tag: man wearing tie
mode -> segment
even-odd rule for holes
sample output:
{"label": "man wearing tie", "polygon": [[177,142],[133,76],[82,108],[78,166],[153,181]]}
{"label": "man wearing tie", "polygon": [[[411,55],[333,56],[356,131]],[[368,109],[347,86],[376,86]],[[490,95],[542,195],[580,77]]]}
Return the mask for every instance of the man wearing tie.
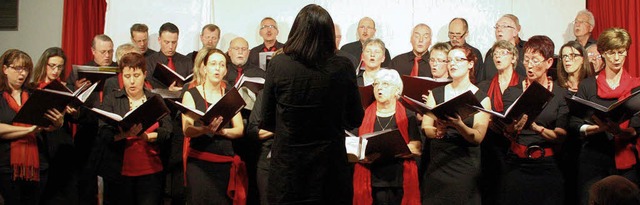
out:
{"label": "man wearing tie", "polygon": [[249,57],[249,62],[251,65],[258,66],[260,65],[259,58],[259,53],[264,52],[274,52],[278,49],[282,48],[285,45],[277,41],[277,36],[279,33],[278,26],[276,22],[273,18],[269,17],[265,17],[260,23],[260,27],[259,34],[263,39],[264,43],[255,47],[250,50]]}
{"label": "man wearing tie", "polygon": [[389,66],[389,68],[397,70],[400,75],[423,76],[432,77],[428,60],[429,60],[429,55],[428,48],[431,46],[432,34],[431,28],[427,25],[422,23],[415,26],[412,33],[410,41],[413,49],[407,53],[401,54],[393,58]]}
{"label": "man wearing tie", "polygon": [[148,47],[148,29],[147,25],[139,23],[135,23],[130,29],[131,41],[137,47],[139,52],[143,54],[146,58],[147,57],[152,54],[156,53],[157,52],[149,48]]}
{"label": "man wearing tie", "polygon": [[225,76],[225,80],[232,85],[236,83],[239,80],[240,76],[244,74],[249,77],[260,77],[264,78],[265,72],[254,65],[248,64],[247,61],[249,56],[248,43],[244,38],[240,37],[235,37],[230,43],[227,53],[230,59],[227,63],[227,75]]}
{"label": "man wearing tie", "polygon": [[163,64],[175,71],[182,76],[189,76],[192,72],[193,66],[193,62],[185,56],[177,52],[176,50],[178,42],[179,30],[177,26],[172,23],[168,22],[160,26],[158,41],[160,45],[160,51],[147,57],[147,70],[148,72],[147,79],[154,88],[167,88],[171,91],[180,91],[183,87],[177,86],[175,81],[169,85],[166,85],[160,82],[156,79],[153,76],[157,63]]}

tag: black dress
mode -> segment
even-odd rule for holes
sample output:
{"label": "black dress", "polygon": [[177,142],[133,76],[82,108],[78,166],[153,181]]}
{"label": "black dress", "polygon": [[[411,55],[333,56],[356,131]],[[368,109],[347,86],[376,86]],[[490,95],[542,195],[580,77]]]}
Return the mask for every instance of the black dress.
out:
{"label": "black dress", "polygon": [[[534,205],[545,204],[564,204],[564,182],[562,174],[557,164],[555,156],[549,156],[536,159],[521,158],[515,155],[511,149],[507,156],[507,172],[502,180],[500,204],[530,204]],[[545,129],[552,130],[559,128],[566,129],[568,121],[568,109],[564,98],[567,94],[567,90],[554,83],[553,88],[554,97],[550,100],[542,111],[535,120],[536,124],[546,127]],[[538,131],[523,129],[515,140],[519,144],[526,146],[530,146],[537,145],[543,148],[551,148],[555,145],[550,141],[546,140],[538,134]]]}
{"label": "black dress", "polygon": [[275,133],[272,149],[268,194],[270,204],[290,204],[297,203],[320,204],[352,204],[352,192],[344,139],[344,130],[360,126],[364,112],[360,101],[352,63],[345,57],[333,56],[323,62],[318,62],[317,67],[307,67],[286,54],[281,54],[273,57],[268,67],[265,85],[263,92],[264,128]]}
{"label": "black dress", "polygon": [[[430,158],[428,167],[422,179],[422,204],[480,204],[480,194],[478,188],[478,180],[480,173],[480,147],[467,141],[455,128],[448,127],[446,132],[443,138],[431,140],[430,149]],[[444,103],[444,86],[432,90],[436,104]],[[480,102],[488,96],[482,91],[478,90],[474,95]],[[474,122],[473,116],[463,120],[465,126],[472,127]]]}
{"label": "black dress", "polygon": [[[227,194],[227,190],[230,174],[231,163],[214,163],[190,157],[187,159],[187,168],[186,172],[187,178],[187,203],[195,205],[214,204],[232,204],[231,198]],[[190,139],[190,148],[201,152],[205,152],[227,156],[235,156],[231,140],[225,137],[208,134],[204,136],[194,137]],[[205,112],[206,110],[205,100],[196,88],[187,89],[193,99],[197,110]],[[200,123],[196,122],[194,126],[202,126]],[[207,102],[210,105],[216,102]]]}

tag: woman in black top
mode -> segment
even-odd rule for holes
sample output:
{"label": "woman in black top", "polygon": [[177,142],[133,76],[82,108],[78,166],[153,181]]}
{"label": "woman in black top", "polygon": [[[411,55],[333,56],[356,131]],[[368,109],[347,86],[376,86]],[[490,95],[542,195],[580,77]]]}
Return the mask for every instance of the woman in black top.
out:
{"label": "woman in black top", "polygon": [[282,54],[274,56],[268,65],[265,86],[263,92],[264,128],[275,133],[272,147],[268,194],[270,205],[299,203],[318,204],[351,204],[352,194],[345,145],[344,130],[354,128],[360,125],[363,115],[363,110],[360,102],[353,65],[348,58],[336,56],[334,24],[328,12],[320,6],[312,4],[304,7],[297,16]]}
{"label": "woman in black top", "polygon": [[[231,126],[218,130],[223,117],[218,117],[208,125],[202,124],[198,119],[188,115],[182,115],[183,130],[185,138],[183,154],[186,169],[187,199],[188,204],[198,205],[203,204],[235,204],[242,200],[241,196],[246,196],[241,183],[245,173],[239,173],[235,170],[244,169],[239,157],[235,154],[231,143],[231,139],[242,137],[244,129],[240,112],[230,120]],[[227,73],[226,66],[226,55],[218,49],[209,49],[203,60],[204,68],[194,70],[194,72],[204,72],[198,74],[202,81],[193,81],[199,83],[185,92],[182,102],[185,106],[205,112],[207,108],[220,100],[225,93],[224,77]],[[228,187],[232,183],[236,183],[236,187]]]}
{"label": "woman in black top", "polygon": [[[638,153],[633,151],[634,144],[638,144],[638,131],[640,127],[640,119],[636,116],[618,125],[614,123],[605,123],[599,120],[591,119],[582,119],[573,115],[570,127],[581,134],[583,143],[579,158],[578,186],[580,194],[581,204],[588,204],[588,189],[594,183],[610,175],[622,175],[638,185],[637,165]],[[630,76],[623,68],[631,41],[631,37],[626,30],[619,28],[610,28],[601,33],[597,42],[598,50],[603,55],[605,62],[605,69],[599,72],[596,76],[587,78],[580,83],[576,96],[607,107],[630,94],[632,90],[640,85],[640,79]]]}
{"label": "woman in black top", "polygon": [[51,121],[53,125],[45,128],[19,123],[12,123],[13,119],[20,109],[28,99],[30,94],[26,85],[33,67],[32,59],[21,50],[9,49],[0,58],[2,66],[2,73],[0,73],[0,91],[3,95],[0,99],[0,194],[4,199],[4,203],[8,205],[37,205],[43,188],[47,181],[48,157],[46,141],[48,133],[62,127],[64,120],[64,113],[54,109],[47,112],[43,117]]}
{"label": "woman in black top", "polygon": [[[422,127],[427,137],[432,139],[430,146],[430,157],[429,164],[422,180],[422,204],[480,204],[480,195],[478,191],[478,179],[480,172],[480,149],[478,145],[482,142],[487,130],[489,118],[489,113],[480,112],[464,120],[458,116],[445,119],[435,119],[425,114],[422,123]],[[474,92],[475,96],[484,108],[490,110],[491,106],[489,98],[472,83],[474,63],[477,59],[471,49],[465,46],[455,46],[448,52],[448,66],[449,74],[453,80],[450,84],[434,89],[427,99],[426,104],[433,107],[468,91]]]}
{"label": "woman in black top", "polygon": [[[524,64],[527,71],[527,77],[522,83],[522,90],[526,90],[532,83],[538,83],[553,93],[553,97],[529,127],[523,127],[528,117],[523,117],[519,122],[514,124],[515,132],[509,133],[506,137],[511,141],[506,160],[507,164],[507,171],[502,179],[500,204],[563,204],[564,195],[563,178],[555,159],[553,147],[554,143],[566,136],[566,128],[568,120],[568,109],[564,99],[567,91],[548,77],[547,73],[553,62],[554,44],[548,36],[532,36],[524,46]],[[506,129],[507,133],[513,129]]]}

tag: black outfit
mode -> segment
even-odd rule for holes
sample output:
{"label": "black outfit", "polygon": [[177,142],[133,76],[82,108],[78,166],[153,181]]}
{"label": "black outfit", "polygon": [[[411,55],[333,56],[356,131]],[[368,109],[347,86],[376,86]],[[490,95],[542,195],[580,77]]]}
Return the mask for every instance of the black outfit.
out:
{"label": "black outfit", "polygon": [[249,55],[247,62],[249,64],[258,67],[260,66],[259,57],[259,53],[264,52],[266,51],[264,50],[272,51],[276,51],[276,50],[284,47],[284,44],[279,42],[276,39],[276,42],[273,47],[267,48],[266,47],[264,43],[257,46],[251,49]]}
{"label": "black outfit", "polygon": [[364,115],[351,62],[346,57],[332,56],[322,62],[317,62],[319,67],[307,67],[286,54],[281,54],[272,58],[267,71],[263,100],[264,117],[263,121],[265,129],[275,133],[272,149],[268,196],[270,205],[299,203],[318,204],[352,204],[352,182],[348,181],[349,177],[344,135],[344,131],[359,126]]}
{"label": "black outfit", "polygon": [[[476,70],[476,82],[480,82],[486,80],[490,80],[498,72],[493,59],[493,50],[489,49],[486,54],[485,57],[484,65],[482,69]],[[517,64],[515,68],[516,73],[521,76],[526,76],[526,69],[523,64],[524,54],[524,45],[527,41],[520,39],[515,47],[517,48],[519,55],[517,60]]]}
{"label": "black outfit", "polygon": [[[579,204],[580,200],[579,201],[578,176],[576,173],[579,173],[578,166],[579,155],[580,155],[582,144],[582,140],[580,136],[579,129],[572,129],[569,122],[566,129],[567,135],[555,154],[560,170],[562,171],[565,184],[564,188],[565,192],[565,204]],[[566,97],[571,97],[577,93],[567,90],[567,94]],[[571,120],[571,116],[569,114],[569,120]]]}
{"label": "black outfit", "polygon": [[[361,61],[361,55],[363,50],[363,46],[361,42],[359,41],[355,41],[344,45],[339,50],[344,51],[350,54],[360,61]],[[391,62],[391,57],[389,52],[386,48],[385,51],[385,60],[386,61],[382,62],[381,67],[388,67]]]}
{"label": "black outfit", "polygon": [[[67,87],[72,91],[78,88],[75,87],[75,82],[80,79],[76,79],[78,78],[77,70],[73,69],[72,71],[67,78],[66,83],[67,81]],[[92,60],[84,64],[84,65],[89,66],[101,66],[96,63],[96,62]],[[117,67],[119,65],[115,62],[111,62],[111,64],[107,66],[113,67]],[[94,83],[93,81],[92,83]]]}
{"label": "black outfit", "polygon": [[[189,156],[187,164],[187,200],[188,204],[198,205],[205,204],[231,204],[231,199],[226,195],[230,174],[231,163],[214,163],[190,157]],[[200,152],[205,152],[227,156],[235,156],[231,140],[225,137],[207,134],[202,136],[194,137],[190,139],[190,148]],[[192,88],[187,91],[191,96],[195,104],[196,109],[204,112],[206,109],[205,100],[196,88]],[[199,122],[195,122],[194,126],[201,126]],[[208,102],[209,106],[214,103]]]}
{"label": "black outfit", "polygon": [[[628,170],[617,170],[615,162],[615,155],[613,135],[607,132],[602,132],[589,135],[583,137],[583,142],[578,161],[578,188],[581,204],[588,204],[588,190],[594,183],[610,175],[621,175],[633,182],[637,185],[639,180],[634,167]],[[607,107],[616,102],[619,99],[606,99],[600,98],[597,94],[597,88],[595,76],[584,79],[580,84],[576,96],[581,98],[598,104]],[[588,125],[593,124],[572,115],[569,127],[577,133],[582,125]],[[637,116],[631,118],[629,126],[635,128],[637,132],[640,132],[640,118]]]}
{"label": "black outfit", "polygon": [[[154,70],[158,62],[163,64],[168,65],[168,58],[161,52],[157,52],[147,57],[146,56],[147,70],[147,75],[146,80],[151,84],[153,88],[168,88],[169,85],[165,85],[153,77]],[[179,53],[175,53],[172,57],[172,60],[175,66],[175,71],[182,76],[187,76],[193,73],[193,61],[183,55]]]}
{"label": "black outfit", "polygon": [[354,56],[353,55],[342,50],[337,50],[336,53],[337,56],[342,56],[347,58],[352,62],[354,71],[355,71],[356,68],[360,63],[359,59]]}
{"label": "black outfit", "polygon": [[[482,197],[482,204],[497,204],[500,190],[498,185],[501,183],[501,180],[507,170],[506,157],[510,145],[510,141],[504,137],[501,130],[493,130],[490,125],[480,146],[481,152],[481,173],[479,185]],[[525,78],[526,77],[518,76],[518,85],[508,87],[502,94],[503,113],[512,105],[522,92],[522,83]],[[484,92],[488,94],[492,79],[488,79],[477,84],[477,87]],[[492,98],[490,99],[492,111],[496,111],[495,105]]]}
{"label": "black outfit", "polygon": [[[4,199],[4,203],[7,205],[38,205],[42,191],[47,181],[47,174],[49,166],[49,155],[47,146],[47,138],[51,137],[46,131],[36,134],[37,141],[40,175],[40,181],[28,181],[21,179],[13,180],[13,169],[11,166],[11,144],[13,140],[8,140],[0,139],[0,194]],[[10,108],[8,102],[2,97],[0,97],[0,123],[11,125],[16,112]]]}
{"label": "black outfit", "polygon": [[145,58],[157,52],[149,48],[147,48],[147,49],[143,54],[143,55]]}
{"label": "black outfit", "polygon": [[[250,77],[259,77],[264,78],[265,74],[266,74],[264,70],[261,69],[255,65],[247,64],[244,65],[240,67],[244,70],[242,70],[242,74],[245,74],[245,76]],[[238,66],[237,66],[232,63],[227,63],[227,73],[224,78],[228,85],[233,85],[236,83],[236,79],[238,75]]]}
{"label": "black outfit", "polygon": [[[546,156],[535,159],[521,158],[515,155],[511,149],[507,157],[508,170],[502,181],[502,189],[500,199],[500,204],[529,204],[533,205],[546,204],[564,204],[564,179],[556,161],[555,156]],[[568,121],[568,115],[569,111],[564,98],[567,93],[566,89],[554,83],[552,90],[554,97],[550,100],[542,111],[535,120],[536,124],[543,127],[547,130],[553,130],[556,128],[566,129]],[[538,130],[523,129],[518,136],[514,139],[516,143],[526,146],[538,146],[544,148],[553,148],[554,144],[550,141],[546,140],[540,135]]]}
{"label": "black outfit", "polygon": [[[588,47],[593,44],[596,44],[597,42],[598,41],[594,39],[590,36],[586,43],[586,44],[582,47],[586,49]],[[574,40],[577,41],[577,40],[578,39]]]}
{"label": "black outfit", "polygon": [[[409,52],[401,54],[397,56],[392,59],[390,65],[389,63],[389,68],[397,71],[401,75],[410,75],[414,66],[414,59],[416,56],[413,51],[409,51]],[[427,51],[421,58],[418,62],[418,76],[432,77],[431,68],[429,62],[429,54]]]}
{"label": "black outfit", "polygon": [[262,101],[263,95],[261,90],[256,96],[256,100],[252,111],[248,119],[248,122],[245,129],[245,134],[244,138],[254,141],[258,141],[260,145],[258,152],[258,156],[255,176],[257,184],[258,193],[261,205],[268,205],[267,191],[268,185],[268,177],[270,160],[271,159],[267,157],[270,152],[273,141],[273,137],[263,140],[259,140],[259,134],[260,126],[262,122],[263,112]]}
{"label": "black outfit", "polygon": [[[104,183],[104,205],[115,204],[144,204],[155,205],[160,203],[162,191],[162,172],[158,172],[139,176],[126,176],[122,175],[124,154],[128,141],[126,138],[118,141],[114,141],[114,136],[120,133],[119,128],[100,121],[100,127],[98,133],[99,139],[104,146],[99,159],[102,162],[98,168],[99,175],[103,177]],[[130,103],[125,91],[122,90],[113,92],[104,98],[102,109],[122,116],[130,111]],[[159,145],[168,143],[172,126],[169,116],[165,116],[158,121],[160,126],[153,132],[157,132],[157,139],[154,143],[148,142],[151,146],[163,147]],[[157,95],[145,89],[144,94],[147,99]]]}
{"label": "black outfit", "polygon": [[[480,173],[480,147],[467,141],[456,129],[449,126],[442,139],[436,139],[432,140],[430,146],[423,149],[430,149],[430,162],[422,180],[422,204],[480,204],[481,200],[478,188],[478,180]],[[445,93],[444,86],[433,89],[432,92],[437,105],[444,102]],[[484,100],[488,96],[483,91],[479,90],[475,93],[475,97],[480,101]],[[474,122],[473,116],[463,120],[465,126],[472,127]]]}
{"label": "black outfit", "polygon": [[[477,83],[488,79],[490,80],[492,78],[480,79],[478,77],[480,73],[484,68],[484,64],[482,56],[482,53],[476,48],[465,42],[464,46],[469,47],[475,55],[477,57],[477,61],[475,62],[474,63],[474,68],[476,80],[475,82]],[[450,41],[446,43],[449,43],[451,46],[451,42]]]}

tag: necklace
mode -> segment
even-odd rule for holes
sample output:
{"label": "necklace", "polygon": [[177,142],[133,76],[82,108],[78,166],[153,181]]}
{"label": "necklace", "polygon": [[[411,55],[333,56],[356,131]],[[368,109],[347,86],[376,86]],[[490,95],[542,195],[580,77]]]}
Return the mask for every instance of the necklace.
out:
{"label": "necklace", "polygon": [[145,103],[146,101],[147,100],[145,95],[142,95],[144,96],[140,99],[141,103],[137,104],[133,104],[139,100],[134,100],[129,97],[129,99],[130,111],[135,109]]}
{"label": "necklace", "polygon": [[392,115],[388,122],[387,122],[385,126],[382,126],[382,124],[380,120],[380,117],[376,115],[376,118],[378,123],[382,129],[382,130],[386,130],[386,128],[391,124],[389,123],[393,120],[394,116],[395,115]]}
{"label": "necklace", "polygon": [[[546,86],[547,90],[552,91],[551,86],[552,88],[552,78],[548,76],[547,77],[547,84]],[[530,84],[530,83],[529,79],[526,79],[525,82],[524,89],[528,88]]]}

